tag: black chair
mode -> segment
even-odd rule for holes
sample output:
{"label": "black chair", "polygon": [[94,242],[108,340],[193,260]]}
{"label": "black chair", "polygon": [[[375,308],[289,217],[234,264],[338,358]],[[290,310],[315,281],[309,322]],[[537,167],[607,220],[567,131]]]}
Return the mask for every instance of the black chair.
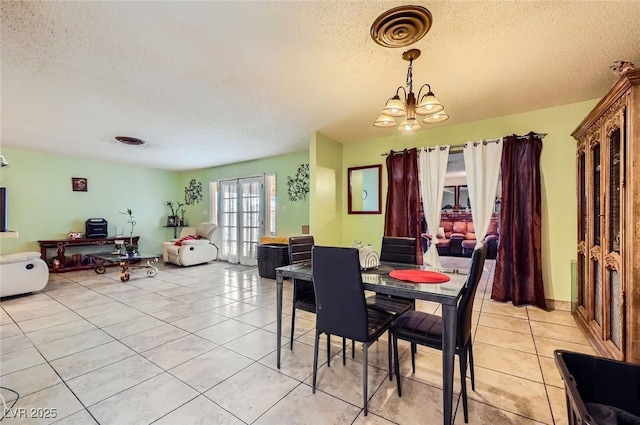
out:
{"label": "black chair", "polygon": [[[383,237],[380,259],[383,262],[391,262],[407,264],[416,264],[415,238],[401,237]],[[375,295],[367,298],[368,307],[377,309],[391,314],[395,317],[409,310],[415,309],[415,300],[411,299],[380,294]]]}
{"label": "black chair", "polygon": [[[382,261],[409,264],[416,264],[415,245],[415,238],[397,237],[383,237],[380,259]],[[367,307],[374,309],[390,314],[395,318],[408,311],[415,309],[415,300],[406,298],[380,294],[367,297]],[[391,340],[389,342],[389,358],[392,358]],[[389,374],[389,379],[392,380],[392,372],[390,369]]]}
{"label": "black chair", "polygon": [[[316,312],[316,303],[314,287],[312,282],[298,279],[293,279],[293,302],[291,320],[291,326],[290,349],[293,350],[293,345],[295,325],[295,319],[296,309],[314,313]],[[290,264],[311,263],[311,252],[314,245],[314,237],[309,236],[302,236],[290,237],[288,245],[289,249],[289,260]]]}
{"label": "black chair", "polygon": [[[295,325],[295,311],[298,309],[316,314],[316,305],[315,292],[312,281],[297,279],[293,279],[293,294],[292,315],[290,345],[290,349],[293,350],[293,345]],[[298,236],[289,238],[289,258],[290,264],[311,263],[311,254],[314,244],[314,240],[313,236]],[[345,355],[346,347],[346,341],[343,337],[343,364],[347,364]],[[330,336],[327,334],[327,346],[330,347]],[[352,357],[355,357],[355,349],[352,345]],[[330,358],[327,363],[330,365]]]}
{"label": "black chair", "polygon": [[380,261],[385,262],[391,262],[409,264],[416,264],[416,239],[412,237],[396,237],[384,236],[382,242],[380,257]]}
{"label": "black chair", "polygon": [[[460,361],[461,384],[464,416],[465,423],[468,423],[468,415],[466,385],[467,360],[470,364],[470,368],[472,389],[475,390],[471,329],[472,312],[475,295],[483,270],[486,254],[486,247],[482,246],[475,249],[472,256],[470,271],[465,283],[464,291],[458,304],[456,338],[456,353],[459,357]],[[398,354],[398,339],[406,340],[411,343],[412,369],[415,374],[415,352],[414,348],[416,344],[424,345],[436,349],[442,349],[443,330],[442,317],[418,311],[410,311],[399,316],[394,322],[391,329],[393,339],[395,371],[397,381],[398,395],[401,396],[401,383]]]}
{"label": "black chair", "polygon": [[313,278],[317,304],[316,331],[314,349],[314,362],[312,390],[315,394],[317,375],[318,353],[320,334],[335,335],[363,343],[363,391],[364,413],[366,417],[368,411],[367,407],[368,395],[367,389],[368,347],[383,333],[387,331],[392,321],[392,315],[375,310],[367,308],[363,289],[358,250],[354,248],[321,247],[317,246],[313,250]]}

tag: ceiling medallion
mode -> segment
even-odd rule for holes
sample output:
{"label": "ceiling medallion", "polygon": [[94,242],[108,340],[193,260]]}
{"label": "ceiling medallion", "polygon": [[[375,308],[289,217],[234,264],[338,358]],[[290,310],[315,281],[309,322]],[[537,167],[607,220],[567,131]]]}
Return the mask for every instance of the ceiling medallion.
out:
{"label": "ceiling medallion", "polygon": [[387,11],[382,14],[373,22],[370,32],[372,39],[378,44],[384,47],[395,48],[408,46],[418,41],[430,30],[433,20],[431,13],[425,8],[421,6],[409,5],[394,8]]}
{"label": "ceiling medallion", "polygon": [[123,144],[136,146],[145,144],[145,141],[141,140],[142,139],[126,136],[116,136],[115,139]]}

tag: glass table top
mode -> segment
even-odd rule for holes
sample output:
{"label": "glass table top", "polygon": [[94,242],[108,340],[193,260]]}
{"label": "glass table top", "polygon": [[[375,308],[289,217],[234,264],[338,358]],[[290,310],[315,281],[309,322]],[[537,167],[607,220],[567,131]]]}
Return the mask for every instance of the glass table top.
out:
{"label": "glass table top", "polygon": [[132,256],[116,254],[114,253],[96,253],[94,254],[89,254],[94,258],[106,261],[118,262],[120,261],[143,260],[157,258],[161,257],[161,254],[156,254],[138,253]]}
{"label": "glass table top", "polygon": [[[440,296],[457,298],[460,294],[467,278],[468,270],[444,268],[435,268],[428,266],[423,266],[407,264],[382,262],[378,269],[368,270],[362,271],[362,280],[365,287],[372,285],[368,289],[372,289],[373,285],[386,287],[392,291],[396,291],[404,293],[408,297],[422,298],[423,296],[428,294]],[[448,275],[450,279],[448,282],[440,283],[413,283],[392,278],[388,273],[394,270],[415,270],[436,271]],[[310,263],[300,263],[276,268],[276,269],[282,271],[285,276],[294,273],[298,277],[306,276],[310,281],[312,278],[312,269]]]}

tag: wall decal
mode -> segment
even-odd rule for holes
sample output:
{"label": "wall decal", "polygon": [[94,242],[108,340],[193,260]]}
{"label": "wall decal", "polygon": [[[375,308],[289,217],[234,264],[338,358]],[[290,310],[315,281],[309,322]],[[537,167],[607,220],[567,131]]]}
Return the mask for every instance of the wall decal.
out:
{"label": "wall decal", "polygon": [[293,202],[306,199],[306,196],[309,191],[309,164],[301,164],[296,173],[295,177],[287,176],[288,194],[290,201],[294,201]]}
{"label": "wall decal", "polygon": [[185,194],[184,198],[186,205],[195,205],[203,199],[202,190],[202,186],[201,182],[194,180],[196,179],[191,179],[189,185],[185,187]]}

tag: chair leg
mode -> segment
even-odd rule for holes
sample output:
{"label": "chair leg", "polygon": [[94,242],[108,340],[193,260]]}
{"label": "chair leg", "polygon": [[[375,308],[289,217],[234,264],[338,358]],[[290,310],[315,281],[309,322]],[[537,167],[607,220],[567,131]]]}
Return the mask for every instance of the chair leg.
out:
{"label": "chair leg", "polygon": [[364,415],[367,416],[368,411],[367,406],[368,396],[367,392],[368,388],[368,349],[369,343],[364,343],[363,346],[363,393],[364,411]]}
{"label": "chair leg", "polygon": [[342,353],[343,365],[346,365],[346,338],[343,337],[342,340]]}
{"label": "chair leg", "polygon": [[398,342],[397,338],[394,334],[393,337],[393,346],[394,354],[395,374],[397,382],[397,384],[398,396],[401,397],[401,379],[399,365]]}
{"label": "chair leg", "polygon": [[327,334],[327,367],[330,367],[331,353],[331,347],[330,338],[330,334]]}
{"label": "chair leg", "polygon": [[410,347],[411,354],[412,370],[415,375],[415,356],[417,348],[415,343],[411,343],[411,349]]}
{"label": "chair leg", "polygon": [[313,372],[313,376],[312,393],[315,394],[316,387],[317,371],[318,360],[319,342],[320,334],[321,333],[316,330],[314,346],[314,357]]}
{"label": "chair leg", "polygon": [[392,363],[393,359],[392,346],[392,336],[390,328],[388,331],[388,358],[389,376],[389,380],[392,381],[393,370]]}
{"label": "chair leg", "polygon": [[471,338],[469,338],[468,345],[469,364],[470,368],[470,373],[472,390],[475,391],[475,381],[474,370],[473,351]]}
{"label": "chair leg", "polygon": [[295,327],[295,314],[296,310],[295,305],[292,309],[291,324],[290,347],[290,350],[294,349],[293,348],[294,333]]}
{"label": "chair leg", "polygon": [[352,358],[355,358],[355,341],[353,340],[351,340],[352,344]]}
{"label": "chair leg", "polygon": [[463,405],[463,409],[464,419],[465,423],[468,423],[468,407],[467,402],[466,381],[466,377],[467,361],[466,350],[459,353],[460,368],[461,382],[461,394]]}

